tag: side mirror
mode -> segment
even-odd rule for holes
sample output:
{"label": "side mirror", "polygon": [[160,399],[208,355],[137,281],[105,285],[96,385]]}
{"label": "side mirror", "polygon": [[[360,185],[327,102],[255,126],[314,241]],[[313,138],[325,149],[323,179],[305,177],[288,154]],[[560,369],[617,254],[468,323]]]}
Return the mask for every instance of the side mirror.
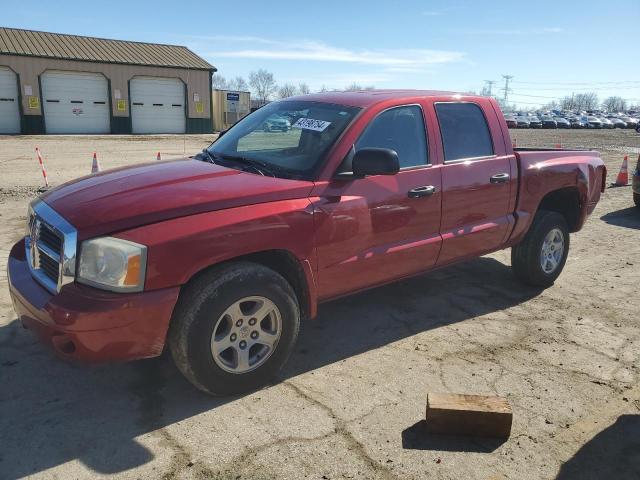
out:
{"label": "side mirror", "polygon": [[357,151],[354,156],[352,162],[352,166],[353,176],[359,178],[372,175],[394,175],[398,173],[399,169],[399,162],[397,152],[391,149],[383,148],[365,148]]}
{"label": "side mirror", "polygon": [[229,129],[225,129],[225,130],[220,131],[218,136],[218,140],[220,138],[227,133]]}

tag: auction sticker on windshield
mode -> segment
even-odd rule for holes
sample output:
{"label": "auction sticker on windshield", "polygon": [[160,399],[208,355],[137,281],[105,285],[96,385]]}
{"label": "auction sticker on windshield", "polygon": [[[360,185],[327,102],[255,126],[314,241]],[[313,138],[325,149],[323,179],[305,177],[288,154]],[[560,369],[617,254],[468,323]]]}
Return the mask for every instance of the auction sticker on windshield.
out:
{"label": "auction sticker on windshield", "polygon": [[308,118],[301,118],[296,121],[296,123],[291,127],[296,128],[311,130],[321,132],[325,130],[331,123],[331,122],[320,120]]}

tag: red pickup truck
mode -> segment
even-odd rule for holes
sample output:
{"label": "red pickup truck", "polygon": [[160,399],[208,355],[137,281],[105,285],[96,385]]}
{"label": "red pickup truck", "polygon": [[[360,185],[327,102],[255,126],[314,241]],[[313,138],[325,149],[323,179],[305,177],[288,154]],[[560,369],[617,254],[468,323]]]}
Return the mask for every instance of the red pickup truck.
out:
{"label": "red pickup truck", "polygon": [[551,286],[566,262],[571,233],[580,230],[597,203],[605,184],[606,169],[597,152],[513,149],[506,124],[496,102],[490,98],[431,91],[372,91],[314,94],[271,103],[243,119],[195,157],[116,169],[73,181],[45,193],[30,205],[25,238],[12,247],[8,263],[9,285],[15,309],[24,325],[34,330],[62,356],[91,361],[135,359],[160,355],[166,343],[179,369],[198,389],[215,394],[231,394],[256,388],[268,381],[284,364],[296,340],[301,319],[315,318],[319,303],[501,249],[511,247],[513,272],[524,283],[541,287]]}

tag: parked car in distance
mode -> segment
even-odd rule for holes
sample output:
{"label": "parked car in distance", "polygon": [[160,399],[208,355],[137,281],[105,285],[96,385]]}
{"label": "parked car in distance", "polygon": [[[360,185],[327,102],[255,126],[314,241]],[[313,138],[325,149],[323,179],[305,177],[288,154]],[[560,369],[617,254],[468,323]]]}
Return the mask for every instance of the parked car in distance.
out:
{"label": "parked car in distance", "polygon": [[556,121],[553,117],[547,116],[542,116],[540,119],[542,123],[542,128],[549,128],[554,129],[558,126]]}
{"label": "parked car in distance", "polygon": [[627,123],[621,119],[616,117],[609,117],[609,121],[612,123],[614,128],[627,128]]}
{"label": "parked car in distance", "polygon": [[[561,273],[568,256],[571,233],[579,231],[596,206],[606,182],[606,167],[596,151],[514,149],[496,99],[442,91],[330,92],[294,97],[270,103],[239,121],[201,153],[189,158],[135,165],[79,179],[49,190],[30,204],[25,235],[10,250],[7,269],[10,294],[19,319],[64,358],[89,361],[124,360],[159,356],[166,347],[181,373],[198,388],[210,394],[229,395],[253,390],[270,381],[285,363],[296,342],[301,321],[317,316],[318,304],[509,247],[514,275],[528,286],[550,287]],[[293,126],[298,132],[261,133],[267,119],[296,111],[305,113]]]}
{"label": "parked car in distance", "polygon": [[638,119],[632,118],[634,117],[624,116],[619,118],[626,123],[626,128],[635,128],[638,124]]}
{"label": "parked car in distance", "polygon": [[556,116],[552,118],[555,120],[557,128],[563,129],[567,129],[571,128],[571,123],[566,118],[558,116]]}
{"label": "parked car in distance", "polygon": [[587,117],[583,117],[583,118],[587,123],[588,128],[592,128],[599,129],[603,128],[602,123],[597,117],[591,116],[585,116]]}
{"label": "parked car in distance", "polygon": [[529,127],[532,128],[542,128],[542,123],[540,119],[538,117],[534,116],[529,116],[528,118],[527,116],[529,123]]}
{"label": "parked car in distance", "polygon": [[529,119],[529,117],[523,116],[517,116],[516,119],[517,124],[517,128],[529,128],[530,124]]}
{"label": "parked car in distance", "polygon": [[507,125],[508,128],[517,128],[518,126],[516,118],[512,115],[505,115],[505,121]]}
{"label": "parked car in distance", "polygon": [[572,117],[570,120],[571,128],[576,129],[588,128],[588,122],[586,121],[586,117]]}
{"label": "parked car in distance", "polygon": [[291,130],[291,124],[289,120],[283,116],[279,115],[273,115],[264,120],[262,128],[265,132],[278,132],[276,131],[285,132]]}
{"label": "parked car in distance", "polygon": [[599,119],[602,125],[602,128],[611,129],[615,128],[614,127],[614,124],[608,119],[604,117],[600,117],[597,119]]}

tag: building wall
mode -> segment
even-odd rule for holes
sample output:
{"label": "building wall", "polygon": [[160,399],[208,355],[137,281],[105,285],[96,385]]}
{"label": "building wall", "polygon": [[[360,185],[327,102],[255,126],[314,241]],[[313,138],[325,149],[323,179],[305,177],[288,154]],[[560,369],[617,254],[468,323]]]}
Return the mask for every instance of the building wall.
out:
{"label": "building wall", "polygon": [[[216,131],[226,130],[231,126],[239,119],[247,115],[250,111],[250,92],[241,92],[229,90],[219,90],[217,89],[212,91],[212,109],[213,129]],[[227,100],[227,93],[233,94],[237,94],[239,98],[236,104],[237,116],[231,114],[225,115],[230,106]]]}
{"label": "building wall", "polygon": [[[192,70],[164,67],[156,67],[89,62],[0,54],[0,65],[9,67],[18,75],[23,121],[23,133],[44,133],[44,123],[42,119],[42,101],[39,78],[41,74],[48,70],[88,72],[101,73],[108,79],[110,86],[112,125],[112,133],[130,133],[130,105],[128,81],[136,76],[149,76],[175,78],[181,79],[186,84],[187,100],[187,133],[207,133],[212,131],[211,120],[211,72],[204,70]],[[125,110],[118,110],[117,92],[121,95],[119,99],[125,101]],[[197,97],[202,104],[202,112],[197,111],[196,101]],[[30,98],[35,96],[38,100],[36,106]],[[27,87],[31,87],[31,95],[27,95]]]}

